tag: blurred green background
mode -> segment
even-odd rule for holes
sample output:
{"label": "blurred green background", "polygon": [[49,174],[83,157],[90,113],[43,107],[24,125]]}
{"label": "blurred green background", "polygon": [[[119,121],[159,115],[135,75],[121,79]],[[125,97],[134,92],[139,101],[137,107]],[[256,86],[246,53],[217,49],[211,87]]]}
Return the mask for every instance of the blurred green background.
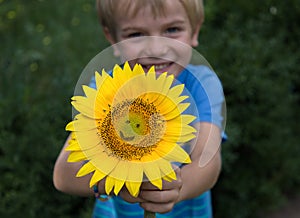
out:
{"label": "blurred green background", "polygon": [[[223,83],[227,104],[227,125],[226,129],[229,139],[222,147],[223,159],[223,169],[219,180],[213,191],[213,199],[215,218],[247,218],[256,217],[263,211],[271,211],[284,204],[293,193],[299,193],[300,177],[299,115],[300,91],[300,52],[299,48],[300,30],[300,3],[296,0],[276,0],[254,1],[226,0],[221,1],[212,0],[205,1],[206,11],[206,19],[199,38],[200,44],[198,49],[207,59],[216,71]],[[71,118],[70,98],[73,94],[78,77],[88,61],[109,45],[104,39],[97,19],[94,0],[84,0],[62,1],[56,0],[0,0],[0,217],[4,218],[17,217],[90,217],[94,199],[66,195],[55,190],[52,183],[53,165],[68,133],[63,129]]]}

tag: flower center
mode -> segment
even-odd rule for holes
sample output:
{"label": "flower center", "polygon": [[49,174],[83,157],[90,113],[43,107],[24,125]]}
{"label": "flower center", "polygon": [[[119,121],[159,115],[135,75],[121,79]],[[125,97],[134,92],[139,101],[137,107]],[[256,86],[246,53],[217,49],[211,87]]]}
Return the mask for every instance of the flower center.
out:
{"label": "flower center", "polygon": [[123,160],[140,160],[143,156],[151,154],[164,134],[166,126],[166,122],[156,109],[155,105],[141,98],[138,98],[133,100],[124,100],[123,102],[119,103],[112,107],[98,127],[98,131],[105,144],[105,152]]}

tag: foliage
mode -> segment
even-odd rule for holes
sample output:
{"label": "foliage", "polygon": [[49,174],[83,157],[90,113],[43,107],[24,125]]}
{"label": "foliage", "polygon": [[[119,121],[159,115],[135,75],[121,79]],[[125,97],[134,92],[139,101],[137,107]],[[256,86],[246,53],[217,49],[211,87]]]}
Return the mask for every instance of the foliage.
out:
{"label": "foliage", "polygon": [[[211,0],[206,2],[206,21],[201,31],[199,51],[207,58],[222,80],[226,96],[228,114],[227,119],[227,132],[229,139],[223,146],[223,171],[217,184],[213,191],[215,217],[254,218],[260,210],[271,209],[284,202],[286,194],[293,192],[300,185],[299,134],[299,106],[300,100],[299,57],[298,40],[300,36],[300,8],[296,0],[238,1],[221,1]],[[108,45],[103,38],[97,19],[93,0],[59,1],[30,0],[25,2],[18,0],[0,0],[0,90],[0,168],[1,172],[0,187],[0,217],[89,217],[93,202],[93,198],[82,198],[66,195],[55,190],[52,183],[52,171],[55,160],[67,135],[63,128],[71,118],[70,98],[77,80],[83,68],[92,57]]]}
{"label": "foliage", "polygon": [[[79,75],[83,67],[97,52],[98,47],[103,46],[97,36],[101,37],[100,28],[95,28],[98,22],[95,13],[93,1],[78,1],[74,3],[70,1],[35,1],[1,1],[0,12],[0,25],[1,55],[0,70],[1,74],[0,83],[0,168],[1,172],[0,193],[1,202],[0,211],[0,217],[80,217],[88,210],[84,208],[87,203],[91,209],[92,202],[88,199],[68,196],[55,190],[52,183],[52,173],[55,160],[63,144],[67,134],[64,130],[65,125],[71,118],[70,98]],[[82,43],[83,39],[87,43]]]}
{"label": "foliage", "polygon": [[256,217],[261,210],[271,209],[283,203],[287,194],[294,192],[299,186],[300,179],[299,174],[300,170],[299,157],[300,149],[298,145],[299,137],[299,71],[300,53],[296,46],[300,35],[299,21],[300,9],[297,1],[255,1],[247,2],[241,1],[225,2],[209,1],[209,5],[212,9],[208,11],[207,21],[202,36],[206,57],[214,62],[213,66],[219,74],[224,86],[227,105],[227,133],[230,139],[223,146],[223,171],[214,192],[216,217]]}

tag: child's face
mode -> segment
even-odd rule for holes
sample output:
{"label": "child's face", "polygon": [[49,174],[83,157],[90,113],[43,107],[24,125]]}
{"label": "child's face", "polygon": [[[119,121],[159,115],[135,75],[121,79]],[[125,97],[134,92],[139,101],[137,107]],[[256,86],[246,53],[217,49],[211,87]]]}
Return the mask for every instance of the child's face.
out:
{"label": "child's face", "polygon": [[183,66],[189,63],[191,57],[192,47],[198,46],[198,34],[200,26],[195,32],[192,32],[192,28],[186,12],[182,4],[177,0],[165,0],[165,4],[164,13],[155,17],[152,12],[150,7],[147,6],[139,11],[136,16],[123,16],[122,13],[116,18],[116,33],[114,39],[108,32],[106,35],[110,42],[117,45],[114,46],[115,54],[120,56],[123,61],[129,61],[130,65],[132,66],[137,63],[141,64],[146,72],[153,64],[158,74],[165,72],[171,73],[176,76],[182,71]]}

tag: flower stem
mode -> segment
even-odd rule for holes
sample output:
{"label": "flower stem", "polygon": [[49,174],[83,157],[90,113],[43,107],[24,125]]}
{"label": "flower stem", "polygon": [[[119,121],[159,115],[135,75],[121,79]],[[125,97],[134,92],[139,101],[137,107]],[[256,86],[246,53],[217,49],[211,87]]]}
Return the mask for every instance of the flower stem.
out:
{"label": "flower stem", "polygon": [[153,212],[149,212],[151,211],[144,210],[144,218],[155,218],[156,216],[157,215]]}

